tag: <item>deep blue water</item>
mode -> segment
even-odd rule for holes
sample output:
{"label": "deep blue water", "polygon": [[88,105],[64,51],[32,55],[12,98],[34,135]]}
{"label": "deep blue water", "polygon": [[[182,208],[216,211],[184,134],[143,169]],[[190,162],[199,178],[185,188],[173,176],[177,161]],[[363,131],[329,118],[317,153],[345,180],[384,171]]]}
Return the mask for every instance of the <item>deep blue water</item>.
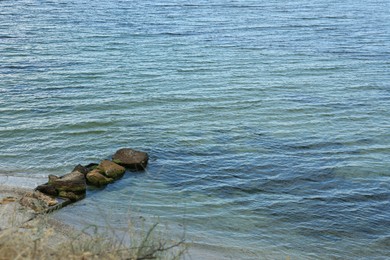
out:
{"label": "deep blue water", "polygon": [[98,215],[110,215],[118,229],[127,226],[127,215],[138,214],[150,219],[156,216],[179,233],[185,228],[186,237],[202,250],[210,250],[222,258],[285,259],[389,259],[390,252],[390,1],[313,1],[303,0],[281,1],[200,1],[156,1],[74,0],[70,1],[0,0],[0,182],[10,185],[34,186],[45,181],[48,174],[63,175],[79,163],[86,164],[110,157],[119,147],[130,147],[147,151],[151,158],[147,171],[140,174],[128,174],[121,180],[100,191],[90,191],[88,198],[56,213],[58,217],[80,225],[95,224],[101,226],[106,224]]}

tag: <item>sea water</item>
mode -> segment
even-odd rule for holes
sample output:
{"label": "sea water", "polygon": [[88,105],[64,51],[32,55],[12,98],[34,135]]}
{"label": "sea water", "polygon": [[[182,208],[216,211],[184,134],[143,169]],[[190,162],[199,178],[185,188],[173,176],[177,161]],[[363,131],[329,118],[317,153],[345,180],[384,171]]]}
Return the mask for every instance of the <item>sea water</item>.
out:
{"label": "sea water", "polygon": [[33,187],[46,181],[48,174],[64,175],[79,163],[86,164],[108,158],[119,148],[129,147],[149,152],[149,166],[144,173],[127,173],[123,179],[100,190],[89,190],[87,198],[56,213],[56,217],[78,225],[107,226],[107,218],[118,231],[128,225],[128,215],[147,219],[156,218],[172,230],[172,235],[181,233],[198,248],[212,252],[209,258],[295,259],[388,259],[390,255],[390,1],[362,1],[306,0],[276,1],[230,0],[159,1],[101,0],[94,1],[78,0],[1,0],[0,8],[0,182],[9,185]]}

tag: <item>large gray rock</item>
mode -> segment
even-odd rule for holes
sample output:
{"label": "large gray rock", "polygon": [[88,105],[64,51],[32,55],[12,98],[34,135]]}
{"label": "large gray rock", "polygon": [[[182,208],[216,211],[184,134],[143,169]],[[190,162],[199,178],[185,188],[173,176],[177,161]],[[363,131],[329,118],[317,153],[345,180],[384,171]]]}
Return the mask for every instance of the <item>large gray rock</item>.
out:
{"label": "large gray rock", "polygon": [[148,161],[149,157],[147,153],[146,152],[138,151],[128,148],[124,148],[120,149],[112,156],[113,162],[130,169],[137,170],[143,170],[146,168]]}

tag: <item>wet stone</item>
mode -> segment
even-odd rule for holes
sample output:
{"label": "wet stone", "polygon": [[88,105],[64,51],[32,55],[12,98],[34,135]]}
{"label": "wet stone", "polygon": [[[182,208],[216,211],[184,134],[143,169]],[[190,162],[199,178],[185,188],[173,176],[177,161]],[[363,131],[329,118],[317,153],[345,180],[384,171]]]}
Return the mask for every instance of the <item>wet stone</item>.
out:
{"label": "wet stone", "polygon": [[148,161],[149,157],[147,153],[145,152],[135,150],[128,148],[122,148],[117,151],[112,157],[112,161],[124,167],[134,170],[143,170],[146,168]]}

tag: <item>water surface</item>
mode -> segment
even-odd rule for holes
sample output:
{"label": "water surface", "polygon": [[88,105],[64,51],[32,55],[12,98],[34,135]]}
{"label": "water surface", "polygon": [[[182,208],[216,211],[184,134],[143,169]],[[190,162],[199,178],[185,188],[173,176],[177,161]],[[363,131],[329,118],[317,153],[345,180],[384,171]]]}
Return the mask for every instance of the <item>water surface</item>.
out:
{"label": "water surface", "polygon": [[108,158],[119,148],[130,147],[147,151],[151,158],[147,171],[141,174],[130,174],[101,191],[90,191],[88,198],[57,213],[57,217],[73,223],[105,226],[105,221],[97,215],[112,215],[118,229],[128,226],[127,216],[133,212],[146,218],[158,217],[179,235],[185,230],[186,237],[200,248],[228,257],[283,259],[290,257],[298,259],[389,259],[390,221],[390,126],[390,5],[385,1],[280,1],[146,1],[88,1],[80,0],[68,1],[2,0],[0,8],[0,182],[32,187],[45,181],[48,174],[63,175],[79,163],[86,164]]}

